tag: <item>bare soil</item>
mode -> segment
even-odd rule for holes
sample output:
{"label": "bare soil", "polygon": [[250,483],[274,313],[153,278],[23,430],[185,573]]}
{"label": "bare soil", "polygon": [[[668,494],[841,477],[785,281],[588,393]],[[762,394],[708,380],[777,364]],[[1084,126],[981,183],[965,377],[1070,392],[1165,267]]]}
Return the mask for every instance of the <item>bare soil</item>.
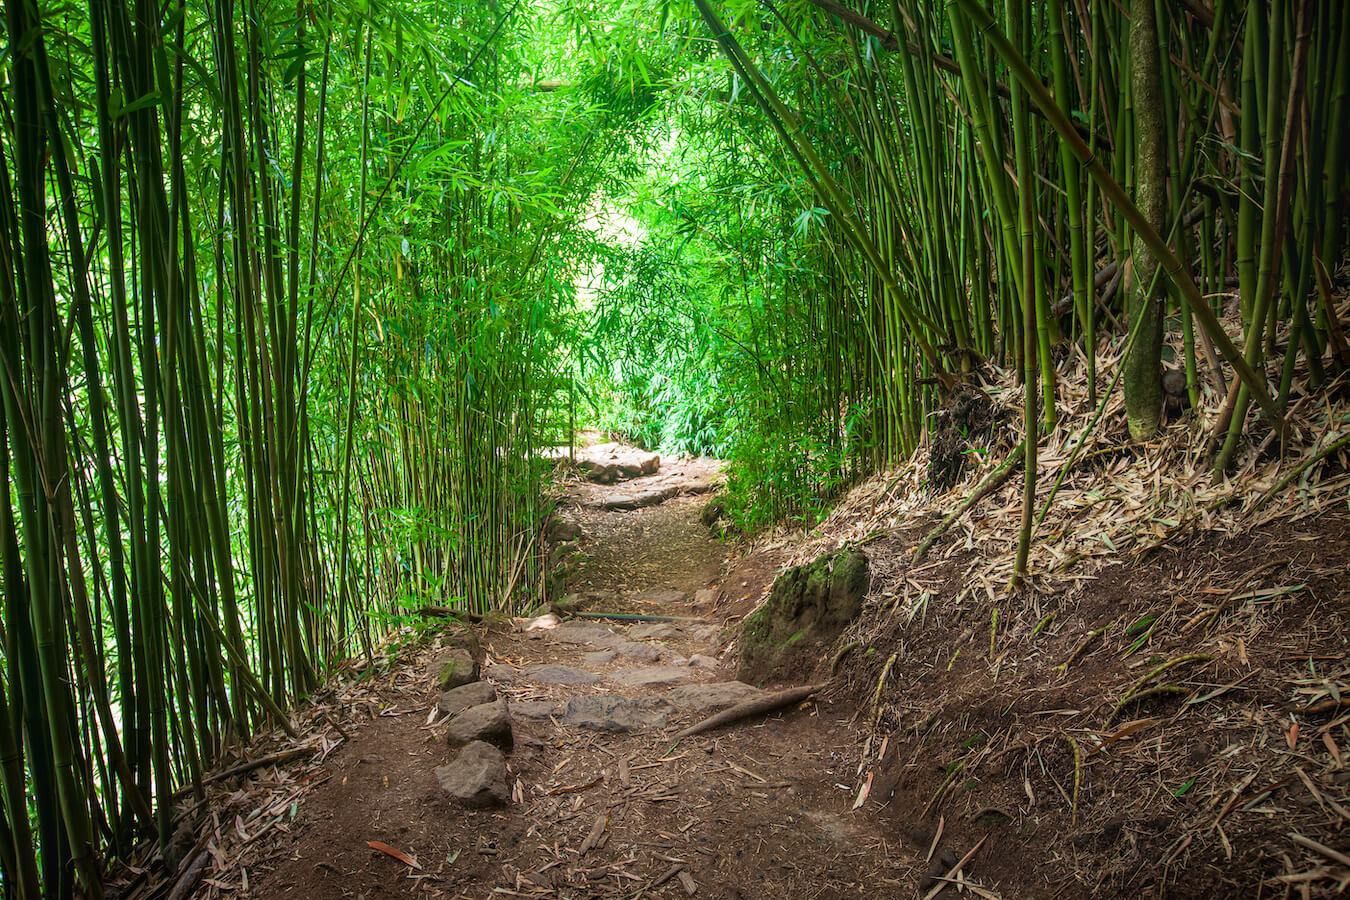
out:
{"label": "bare soil", "polygon": [[[453,755],[427,721],[436,697],[423,672],[434,643],[361,689],[349,687],[347,739],[309,776],[320,783],[299,800],[293,816],[251,847],[246,890],[236,866],[229,881],[235,896],[262,897],[683,897],[737,898],[898,896],[918,865],[884,821],[851,813],[857,733],[849,704],[811,704],[677,744],[668,734],[706,714],[680,711],[664,729],[616,735],[563,725],[559,718],[515,718],[515,748],[508,758],[515,802],[491,812],[460,809],[441,793],[432,770]],[[607,493],[636,487],[629,481],[609,488],[576,485],[568,496],[584,533],[579,542],[586,559],[571,585],[585,595],[590,610],[693,617],[692,605],[648,600],[654,588],[687,594],[721,585],[730,546],[712,539],[698,518],[705,498],[692,493],[637,512],[609,512],[594,506]],[[582,693],[661,696],[667,687],[629,688],[611,681],[580,687],[537,685],[497,677],[507,669],[556,662],[607,675],[633,662],[585,663],[589,646],[564,644],[506,621],[485,627],[486,674],[509,699],[557,701]],[[681,623],[681,632],[659,644],[668,654],[720,653],[715,633],[724,620],[716,615],[706,623]],[[761,565],[742,570],[727,602],[739,604],[773,575]],[[725,660],[715,671],[689,666],[688,682],[729,680]],[[385,843],[417,862],[415,867],[367,845],[370,840]],[[695,480],[710,473],[698,462],[672,468]],[[593,848],[580,851],[594,831]]]}
{"label": "bare soil", "polygon": [[[948,873],[982,898],[1093,898],[1330,897],[1350,883],[1350,665],[1346,640],[1350,601],[1350,519],[1342,503],[1231,535],[1192,528],[1147,551],[1129,551],[1063,571],[1070,588],[1036,588],[1015,596],[970,589],[985,554],[954,531],[918,566],[909,553],[932,522],[908,519],[865,547],[874,575],[863,615],[839,645],[853,644],[819,700],[680,743],[671,735],[706,713],[678,711],[664,727],[614,735],[563,724],[562,704],[578,694],[661,698],[668,686],[631,687],[611,679],[624,668],[663,667],[697,653],[716,659],[715,667],[689,666],[682,682],[729,681],[734,670],[734,625],[755,606],[795,550],[787,541],[745,556],[709,536],[699,517],[710,472],[698,461],[666,465],[652,480],[692,486],[657,506],[625,512],[602,509],[606,497],[642,486],[569,484],[563,510],[581,526],[581,561],[570,580],[587,611],[680,616],[668,638],[647,641],[667,658],[647,663],[586,659],[597,647],[568,644],[512,621],[482,627],[487,676],[511,701],[542,701],[552,715],[517,717],[509,770],[514,802],[492,811],[465,811],[442,795],[432,770],[453,755],[439,735],[428,668],[440,649],[434,636],[394,648],[376,670],[345,672],[294,716],[313,756],[221,781],[197,840],[211,857],[195,897],[501,897],[924,898],[956,896]],[[587,687],[531,684],[515,671],[542,662],[580,667],[604,679]],[[677,598],[715,587],[715,599],[699,605]],[[824,659],[811,681],[830,675]]]}

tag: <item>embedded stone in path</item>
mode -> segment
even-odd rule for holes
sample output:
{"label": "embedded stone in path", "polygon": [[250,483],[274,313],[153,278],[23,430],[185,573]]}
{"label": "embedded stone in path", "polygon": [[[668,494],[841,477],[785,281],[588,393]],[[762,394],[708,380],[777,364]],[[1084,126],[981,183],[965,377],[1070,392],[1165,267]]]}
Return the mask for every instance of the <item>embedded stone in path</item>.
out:
{"label": "embedded stone in path", "polygon": [[614,494],[597,504],[600,509],[611,511],[630,511],[658,505],[679,495],[681,489],[679,485],[669,485],[664,487],[631,493]]}
{"label": "embedded stone in path", "polygon": [[584,644],[612,650],[627,639],[623,636],[618,634],[605,625],[598,622],[586,621],[566,621],[545,633],[550,639],[564,643],[575,644]]}
{"label": "embedded stone in path", "polygon": [[714,669],[718,666],[718,661],[715,657],[703,654],[695,653],[686,661],[689,666],[710,669]]}
{"label": "embedded stone in path", "polygon": [[572,685],[586,685],[598,683],[602,680],[601,676],[579,668],[555,664],[541,664],[515,669],[505,666],[494,667],[492,675],[507,680],[523,680],[541,684]]}
{"label": "embedded stone in path", "polygon": [[582,660],[588,665],[604,665],[614,661],[618,654],[616,650],[610,649],[585,653]]}
{"label": "embedded stone in path", "polygon": [[479,677],[479,668],[478,663],[470,651],[463,648],[454,648],[442,654],[435,663],[434,676],[437,688],[444,691],[477,681]]}
{"label": "embedded stone in path", "polygon": [[463,747],[451,762],[435,769],[435,774],[442,790],[466,807],[482,808],[506,804],[510,796],[506,781],[505,757],[499,749],[483,741],[474,741]]}
{"label": "embedded stone in path", "polygon": [[662,656],[661,649],[655,646],[637,641],[633,641],[619,646],[617,653],[627,658],[639,662],[656,662]]}
{"label": "embedded stone in path", "polygon": [[543,720],[560,713],[561,709],[560,705],[554,701],[544,700],[525,700],[509,704],[509,714],[514,717]]}
{"label": "embedded stone in path", "polygon": [[743,682],[731,681],[685,685],[674,688],[665,694],[668,701],[678,707],[695,710],[707,710],[722,707],[729,707],[738,703],[763,695],[763,691]]}
{"label": "embedded stone in path", "polygon": [[611,674],[612,679],[622,684],[635,687],[668,685],[687,680],[691,673],[689,667],[663,666],[619,670]]}
{"label": "embedded stone in path", "polygon": [[677,638],[681,635],[681,630],[670,623],[660,622],[634,624],[628,631],[629,638],[633,640],[667,640]]}
{"label": "embedded stone in path", "polygon": [[624,732],[662,726],[666,723],[670,710],[670,704],[658,698],[631,698],[601,695],[576,696],[569,700],[563,719],[566,724],[613,732]]}
{"label": "embedded stone in path", "polygon": [[685,602],[689,597],[686,592],[673,588],[649,588],[634,595],[633,599],[647,603],[672,605]]}
{"label": "embedded stone in path", "polygon": [[445,734],[447,742],[452,746],[466,745],[478,741],[486,741],[508,749],[512,743],[512,730],[506,702],[500,699],[463,710],[451,719]]}

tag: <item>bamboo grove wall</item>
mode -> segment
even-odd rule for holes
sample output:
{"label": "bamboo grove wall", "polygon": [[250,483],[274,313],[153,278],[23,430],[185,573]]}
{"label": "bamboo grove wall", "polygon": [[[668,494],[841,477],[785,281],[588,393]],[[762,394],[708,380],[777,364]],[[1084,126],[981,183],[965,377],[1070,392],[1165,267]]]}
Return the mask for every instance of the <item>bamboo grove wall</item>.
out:
{"label": "bamboo grove wall", "polygon": [[[166,845],[182,806],[202,800],[201,774],[260,727],[290,728],[284,710],[315,687],[330,664],[362,651],[425,602],[478,612],[532,602],[541,589],[538,443],[557,436],[561,414],[539,386],[557,379],[561,336],[548,328],[569,273],[538,264],[566,236],[571,210],[592,193],[604,133],[572,99],[520,89],[516,50],[530,35],[518,5],[279,5],[92,0],[87,7],[28,2],[6,3],[0,196],[0,570],[4,584],[0,705],[0,872],[7,897],[99,895],[103,869],[150,834]],[[548,143],[525,126],[555,119]]]}

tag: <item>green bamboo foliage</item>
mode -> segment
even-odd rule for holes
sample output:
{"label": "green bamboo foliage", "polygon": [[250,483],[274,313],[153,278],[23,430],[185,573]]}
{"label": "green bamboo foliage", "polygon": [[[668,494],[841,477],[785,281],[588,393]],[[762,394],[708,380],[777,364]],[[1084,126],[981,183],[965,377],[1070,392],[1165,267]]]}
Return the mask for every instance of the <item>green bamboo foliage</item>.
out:
{"label": "green bamboo foliage", "polygon": [[[550,328],[570,274],[537,263],[567,237],[603,171],[595,114],[582,98],[523,90],[514,58],[525,37],[518,7],[374,6],[340,13],[323,6],[90,0],[86,18],[57,14],[43,2],[6,5],[0,237],[0,441],[5,447],[0,514],[0,578],[4,585],[0,699],[0,881],[7,896],[99,896],[106,868],[147,840],[167,843],[186,807],[202,800],[201,775],[262,727],[294,732],[285,710],[316,687],[328,666],[361,650],[428,601],[480,612],[542,598],[538,446],[558,441],[560,410],[544,384],[559,368],[567,333]],[[511,104],[525,102],[568,127],[510,142]],[[370,109],[365,146],[331,125]],[[395,521],[408,542],[383,544]],[[552,153],[570,165],[537,164]]]}
{"label": "green bamboo foliage", "polygon": [[[1214,442],[1216,473],[1226,470],[1254,425],[1248,409],[1254,399],[1267,422],[1279,429],[1295,371],[1305,371],[1315,384],[1339,369],[1340,325],[1327,313],[1325,261],[1345,258],[1344,206],[1326,191],[1344,186],[1346,160],[1329,156],[1345,139],[1345,63],[1339,56],[1344,9],[1300,0],[1216,4],[1212,13],[1153,1],[1128,4],[960,0],[851,6],[823,0],[783,8],[735,2],[726,11],[697,0],[699,12],[783,144],[785,165],[796,165],[852,236],[820,261],[840,273],[865,272],[874,286],[859,285],[851,342],[877,366],[878,434],[923,429],[923,414],[987,362],[1041,378],[1024,402],[1041,413],[1040,428],[1056,422],[1058,375],[1083,361],[1095,404],[1097,358],[1119,347],[1142,314],[1150,320],[1132,346],[1123,383],[1132,435],[1146,441],[1159,427],[1164,369],[1175,368]],[[890,309],[893,280],[923,322]],[[880,442],[882,461],[907,455],[913,441]],[[925,344],[940,352],[901,368],[906,347]],[[1236,287],[1240,322],[1215,298]],[[1317,148],[1298,145],[1303,134],[1325,136]],[[783,45],[804,62],[785,66]],[[822,172],[846,187],[842,200]],[[792,110],[780,98],[802,97]]]}

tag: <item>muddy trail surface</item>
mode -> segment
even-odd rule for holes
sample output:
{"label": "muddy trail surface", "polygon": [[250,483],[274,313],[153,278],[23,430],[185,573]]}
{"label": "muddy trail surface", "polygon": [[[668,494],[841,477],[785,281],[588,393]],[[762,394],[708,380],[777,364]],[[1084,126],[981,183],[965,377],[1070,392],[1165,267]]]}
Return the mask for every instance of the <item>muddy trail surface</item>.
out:
{"label": "muddy trail surface", "polygon": [[772,569],[739,566],[730,590],[720,582],[737,564],[699,519],[714,466],[695,459],[609,486],[579,483],[569,487],[564,510],[577,551],[568,582],[585,612],[670,617],[670,622],[585,617],[490,623],[475,629],[484,655],[478,692],[492,691],[503,704],[508,724],[487,723],[481,736],[500,746],[506,764],[470,788],[472,809],[442,786],[464,762],[445,734],[459,722],[435,684],[456,652],[449,638],[435,640],[378,678],[341,697],[345,735],[305,779],[312,784],[261,841],[234,896],[371,898],[392,896],[589,898],[600,897],[816,898],[908,895],[922,867],[868,816],[852,812],[854,767],[848,760],[858,732],[852,710],[813,701],[682,741],[673,737],[681,728],[760,692],[735,680],[723,655],[723,612],[763,586],[750,579],[772,579]]}

